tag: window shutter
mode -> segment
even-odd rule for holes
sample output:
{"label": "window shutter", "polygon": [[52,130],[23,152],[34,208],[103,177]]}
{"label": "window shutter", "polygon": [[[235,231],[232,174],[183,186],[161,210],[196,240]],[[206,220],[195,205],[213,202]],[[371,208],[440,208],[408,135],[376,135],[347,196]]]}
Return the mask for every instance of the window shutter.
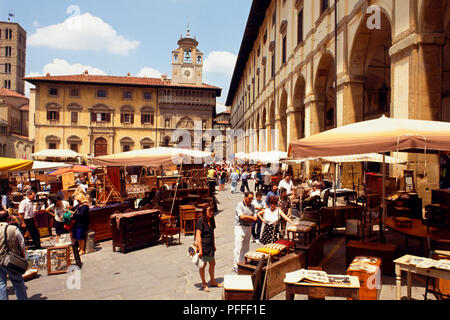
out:
{"label": "window shutter", "polygon": [[145,124],[145,118],[144,114],[141,114],[141,123],[142,125]]}
{"label": "window shutter", "polygon": [[134,124],[134,114],[131,114],[131,118],[130,121],[131,119],[131,124]]}
{"label": "window shutter", "polygon": [[50,111],[47,111],[47,120],[50,120],[51,119],[50,115]]}
{"label": "window shutter", "polygon": [[92,114],[91,112],[91,122],[95,123],[97,119],[97,114],[93,112]]}
{"label": "window shutter", "polygon": [[58,112],[55,113],[56,116],[55,117],[56,119],[54,120],[59,121],[60,119],[59,120],[60,116],[60,113]]}
{"label": "window shutter", "polygon": [[120,120],[121,118],[120,122],[123,123],[124,123],[124,115],[125,114],[121,113],[121,117]]}
{"label": "window shutter", "polygon": [[111,115],[112,114],[108,113],[106,115],[106,122],[109,123],[111,122]]}

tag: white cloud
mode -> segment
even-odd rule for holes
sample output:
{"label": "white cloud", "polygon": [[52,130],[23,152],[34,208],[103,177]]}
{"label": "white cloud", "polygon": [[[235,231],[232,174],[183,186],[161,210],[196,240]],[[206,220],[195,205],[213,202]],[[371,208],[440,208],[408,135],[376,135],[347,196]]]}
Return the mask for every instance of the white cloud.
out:
{"label": "white cloud", "polygon": [[226,111],[227,108],[226,107],[224,104],[217,102],[216,105],[216,113],[218,114]]}
{"label": "white cloud", "polygon": [[71,16],[62,23],[39,28],[28,39],[28,45],[32,47],[46,47],[54,49],[60,49],[80,51],[91,51],[106,52],[119,55],[129,55],[130,51],[134,50],[141,45],[139,41],[126,40],[124,36],[118,35],[116,30],[110,25],[104,22],[101,18],[93,16],[89,13],[85,13],[80,15]]}
{"label": "white cloud", "polygon": [[155,69],[149,67],[145,67],[140,70],[137,76],[138,77],[158,78],[160,78],[162,74],[161,72]]}
{"label": "white cloud", "polygon": [[[44,76],[48,73],[53,76],[64,75],[74,75],[81,74],[88,70],[89,74],[94,75],[107,75],[107,73],[100,69],[91,66],[83,65],[78,63],[74,64],[71,64],[65,60],[56,58],[53,61],[47,64],[43,68],[42,73],[38,72],[32,72],[26,75],[26,77],[35,77]],[[35,86],[25,81],[25,95],[29,98],[29,89]]]}
{"label": "white cloud", "polygon": [[204,61],[204,72],[209,73],[223,73],[228,75],[232,75],[237,60],[237,56],[232,53],[224,51],[212,51]]}

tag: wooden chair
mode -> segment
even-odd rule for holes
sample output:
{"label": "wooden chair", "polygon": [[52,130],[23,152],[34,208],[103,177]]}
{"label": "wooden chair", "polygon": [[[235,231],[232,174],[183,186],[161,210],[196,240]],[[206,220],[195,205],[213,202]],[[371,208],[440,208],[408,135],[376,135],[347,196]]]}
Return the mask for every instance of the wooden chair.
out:
{"label": "wooden chair", "polygon": [[161,240],[166,243],[166,247],[168,247],[169,241],[169,236],[171,240],[172,242],[174,237],[174,236],[178,234],[179,240],[179,244],[181,244],[181,228],[177,227],[177,220],[174,216],[161,213],[160,216],[160,228]]}

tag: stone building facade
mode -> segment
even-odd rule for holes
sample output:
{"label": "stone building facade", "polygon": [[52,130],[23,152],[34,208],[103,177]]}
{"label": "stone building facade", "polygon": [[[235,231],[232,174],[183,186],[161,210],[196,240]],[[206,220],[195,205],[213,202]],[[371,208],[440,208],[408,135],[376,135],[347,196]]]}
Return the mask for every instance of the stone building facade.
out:
{"label": "stone building facade", "polygon": [[[361,0],[269,0],[253,2],[226,104],[232,107],[232,128],[245,130],[254,129],[256,133],[248,135],[244,134],[234,140],[234,152],[268,151],[273,150],[287,151],[290,142],[333,128],[386,115],[395,118],[450,121],[450,4],[448,0],[381,0],[377,1]],[[425,159],[427,172],[417,177],[417,190],[429,202],[430,193],[427,189],[439,188],[439,156],[426,156],[418,154],[399,154],[410,161],[410,167],[418,173],[423,172]],[[396,168],[390,168],[391,174],[396,174]]]}
{"label": "stone building facade", "polygon": [[29,159],[29,157],[33,152],[33,144],[28,137],[29,102],[28,98],[20,94],[4,88],[0,88],[0,157],[23,159]]}
{"label": "stone building facade", "polygon": [[26,71],[26,45],[27,33],[19,24],[10,22],[0,22],[0,88],[5,88],[21,94],[25,94],[25,83],[23,79]]}
{"label": "stone building facade", "polygon": [[[89,75],[87,71],[81,75],[33,77],[25,79],[37,87],[30,92],[30,128],[34,131],[29,134],[35,142],[36,151],[47,149],[70,149],[85,155],[97,156],[162,146],[186,146],[187,138],[193,137],[189,146],[205,150],[211,141],[194,141],[195,129],[201,133],[205,130],[212,129],[217,97],[221,95],[221,88],[202,83],[201,72],[202,61],[190,60],[179,64],[173,60],[174,68],[178,75],[182,68],[196,70],[195,74],[188,74],[170,81],[165,74],[160,78],[105,76]],[[184,44],[188,44],[190,49],[195,48],[198,43],[193,39],[187,37],[180,40],[178,51],[185,52]],[[189,133],[187,137],[180,138],[177,130],[184,130]]]}

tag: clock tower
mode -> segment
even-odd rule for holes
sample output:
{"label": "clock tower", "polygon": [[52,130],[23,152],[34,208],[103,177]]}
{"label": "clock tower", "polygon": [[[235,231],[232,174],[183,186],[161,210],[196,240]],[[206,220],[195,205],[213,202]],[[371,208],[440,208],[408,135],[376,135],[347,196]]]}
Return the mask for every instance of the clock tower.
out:
{"label": "clock tower", "polygon": [[172,52],[172,83],[177,84],[183,84],[202,85],[203,52],[197,49],[198,43],[195,38],[191,38],[189,27],[185,37],[182,36],[178,42],[178,48]]}

